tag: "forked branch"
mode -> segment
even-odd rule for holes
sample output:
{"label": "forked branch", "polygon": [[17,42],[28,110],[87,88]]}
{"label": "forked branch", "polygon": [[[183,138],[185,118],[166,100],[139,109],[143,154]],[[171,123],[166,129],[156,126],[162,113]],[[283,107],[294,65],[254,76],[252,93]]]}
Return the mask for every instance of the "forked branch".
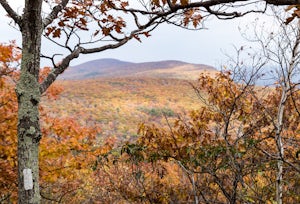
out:
{"label": "forked branch", "polygon": [[16,23],[19,25],[21,24],[22,18],[21,16],[20,16],[14,11],[6,0],[0,0],[0,3],[7,13],[15,22]]}

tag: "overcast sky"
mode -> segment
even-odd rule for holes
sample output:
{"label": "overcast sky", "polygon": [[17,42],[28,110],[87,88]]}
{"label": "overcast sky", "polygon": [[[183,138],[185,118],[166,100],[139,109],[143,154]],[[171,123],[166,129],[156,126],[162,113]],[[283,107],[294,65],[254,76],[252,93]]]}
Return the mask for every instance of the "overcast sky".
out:
{"label": "overcast sky", "polygon": [[[205,22],[205,30],[192,31],[186,30],[170,25],[162,25],[153,32],[151,37],[144,39],[142,43],[134,40],[123,46],[114,50],[110,50],[91,55],[82,55],[72,63],[77,64],[94,59],[107,58],[114,58],[126,61],[135,62],[139,62],[165,60],[179,60],[194,63],[198,63],[210,65],[218,67],[226,61],[226,57],[223,53],[234,54],[233,46],[239,47],[249,44],[248,42],[241,37],[238,27],[244,27],[254,21],[258,17],[263,21],[269,21],[266,16],[249,15],[245,17],[237,19],[224,21],[213,19]],[[16,30],[8,25],[9,20],[5,15],[4,11],[0,7],[0,12],[1,42],[7,42],[15,39],[20,43],[20,33]],[[22,9],[20,5],[16,5],[18,1],[13,1],[14,7],[20,14]],[[46,44],[43,45],[43,50],[52,49]]]}

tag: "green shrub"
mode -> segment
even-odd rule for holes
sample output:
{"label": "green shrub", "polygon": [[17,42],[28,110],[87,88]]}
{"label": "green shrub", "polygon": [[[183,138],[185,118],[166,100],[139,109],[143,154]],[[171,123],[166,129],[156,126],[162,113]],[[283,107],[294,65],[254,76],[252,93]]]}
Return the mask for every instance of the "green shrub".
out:
{"label": "green shrub", "polygon": [[156,107],[149,108],[147,107],[139,107],[138,110],[147,114],[154,117],[159,117],[164,115],[168,117],[172,117],[175,116],[175,112],[171,109],[168,107],[162,107],[164,108]]}

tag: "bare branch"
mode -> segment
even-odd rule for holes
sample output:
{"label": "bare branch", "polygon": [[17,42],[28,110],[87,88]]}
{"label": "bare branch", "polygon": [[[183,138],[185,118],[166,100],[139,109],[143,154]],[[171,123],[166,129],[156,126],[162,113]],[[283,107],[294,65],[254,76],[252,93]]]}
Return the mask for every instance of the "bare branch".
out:
{"label": "bare branch", "polygon": [[170,1],[172,0],[167,0],[168,5],[171,10],[175,9],[174,8],[174,4]]}
{"label": "bare branch", "polygon": [[63,54],[55,54],[51,57],[41,54],[41,58],[43,58],[51,60],[53,67],[57,67],[56,63],[55,65],[55,59],[54,61],[55,56],[58,56]]}
{"label": "bare branch", "polygon": [[0,3],[7,13],[15,22],[15,24],[16,22],[19,26],[22,20],[22,17],[17,14],[11,7],[6,0],[0,0]]}
{"label": "bare branch", "polygon": [[56,78],[68,68],[70,63],[73,59],[78,58],[80,54],[89,54],[99,52],[110,49],[114,49],[119,47],[123,45],[133,38],[134,32],[130,37],[126,37],[121,41],[115,44],[109,44],[104,46],[93,48],[87,49],[80,47],[79,47],[76,49],[62,60],[62,62],[52,70],[46,78],[40,85],[40,92],[43,93],[47,90],[47,89],[56,79]]}
{"label": "bare branch", "polygon": [[208,12],[218,17],[221,16],[225,16],[226,20],[227,19],[229,18],[230,19],[241,16],[243,14],[236,12],[230,12],[230,13],[219,11],[215,11],[210,8],[211,7],[206,7],[207,12]]}
{"label": "bare branch", "polygon": [[289,5],[300,4],[300,0],[265,0],[266,2],[266,3],[275,5],[279,6],[277,5]]}
{"label": "bare branch", "polygon": [[67,69],[71,61],[72,60],[79,57],[80,53],[82,52],[83,48],[77,48],[77,49],[72,52],[72,53],[67,56],[62,60],[61,64],[54,68],[53,69],[48,75],[45,79],[40,85],[40,92],[43,93],[44,93],[51,84],[55,81],[57,77]]}

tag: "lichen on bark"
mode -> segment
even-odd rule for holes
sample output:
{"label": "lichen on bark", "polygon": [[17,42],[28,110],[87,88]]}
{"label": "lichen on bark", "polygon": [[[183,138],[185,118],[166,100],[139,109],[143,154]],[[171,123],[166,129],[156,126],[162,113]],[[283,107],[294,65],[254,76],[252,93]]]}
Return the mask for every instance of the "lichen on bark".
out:
{"label": "lichen on bark", "polygon": [[[22,102],[22,107],[26,108],[25,109],[37,104],[40,102],[41,94],[39,90],[39,83],[38,83],[36,78],[31,74],[27,72],[23,72],[21,75],[21,76],[17,85],[16,90],[17,95]],[[18,115],[22,117],[24,115]]]}
{"label": "lichen on bark", "polygon": [[[28,68],[26,62],[24,69],[22,69],[20,78],[17,85],[16,90],[19,105],[18,110],[18,147],[19,179],[19,190],[21,189],[22,193],[18,192],[21,196],[19,199],[19,203],[20,203],[26,200],[30,203],[40,203],[39,187],[39,183],[38,156],[39,148],[38,148],[41,137],[40,125],[39,120],[39,104],[41,96],[40,90],[39,88],[38,77],[35,73],[31,73]],[[24,186],[24,179],[22,173],[24,169],[32,169],[33,183],[33,188],[25,190]],[[25,55],[30,59],[34,58],[29,55]],[[23,57],[24,61],[28,61],[24,55]],[[31,64],[29,61],[29,65]]]}

